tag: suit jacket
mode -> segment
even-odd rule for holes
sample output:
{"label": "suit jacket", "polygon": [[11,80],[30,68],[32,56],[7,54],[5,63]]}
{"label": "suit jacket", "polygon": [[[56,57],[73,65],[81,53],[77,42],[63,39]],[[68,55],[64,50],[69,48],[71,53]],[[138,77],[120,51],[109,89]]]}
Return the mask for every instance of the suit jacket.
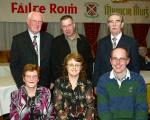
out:
{"label": "suit jacket", "polygon": [[150,70],[150,62],[146,62],[145,58],[143,56],[139,55],[140,61],[140,70]]}
{"label": "suit jacket", "polygon": [[[13,39],[10,54],[10,69],[14,79],[18,87],[22,86],[23,85],[22,74],[24,65],[29,64],[38,64],[38,60],[36,52],[32,43],[32,41],[28,32],[29,31],[25,31],[13,37]],[[50,60],[51,50],[50,52],[51,46],[51,42],[53,38],[53,36],[48,33],[44,32],[40,32],[40,78],[39,85],[47,87],[49,87],[51,80],[51,75]]]}
{"label": "suit jacket", "polygon": [[[60,77],[62,76],[63,66],[62,67],[64,60],[64,59],[70,52],[71,54],[71,51],[68,43],[66,39],[65,38],[64,34],[63,34],[59,36],[54,39],[52,43],[52,57],[51,57],[53,73],[53,79],[55,80]],[[93,66],[93,59],[90,47],[87,39],[83,35],[79,34],[80,39],[77,39],[77,47],[78,53],[82,55],[84,59],[87,66],[87,73],[88,79],[90,79],[91,81]]]}
{"label": "suit jacket", "polygon": [[[98,78],[103,74],[112,70],[112,68],[110,62],[111,52],[113,48],[112,49],[111,36],[109,35],[99,40],[97,46],[97,51],[95,63],[94,72],[93,80],[94,82],[94,86],[96,86],[98,81]],[[128,53],[129,53],[130,61],[130,62],[127,67],[128,67],[128,69],[135,72],[139,72],[139,61],[138,46],[137,41],[132,38],[127,36],[123,34],[118,43],[117,47],[122,47],[126,49],[127,49]]]}

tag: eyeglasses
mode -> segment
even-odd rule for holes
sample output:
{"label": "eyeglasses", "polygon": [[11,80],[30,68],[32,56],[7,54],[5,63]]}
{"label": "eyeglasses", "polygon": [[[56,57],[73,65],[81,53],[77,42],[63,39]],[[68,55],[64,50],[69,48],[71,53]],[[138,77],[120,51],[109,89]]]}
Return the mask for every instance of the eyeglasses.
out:
{"label": "eyeglasses", "polygon": [[38,75],[32,75],[34,76],[26,75],[24,76],[28,79],[38,79]]}
{"label": "eyeglasses", "polygon": [[67,64],[68,66],[73,68],[74,67],[78,68],[82,65],[78,64]]}
{"label": "eyeglasses", "polygon": [[42,24],[44,22],[42,21],[32,20],[32,19],[30,20],[34,23],[38,23]]}
{"label": "eyeglasses", "polygon": [[112,57],[111,60],[117,62],[115,61],[124,62],[128,59],[126,58],[122,58]]}

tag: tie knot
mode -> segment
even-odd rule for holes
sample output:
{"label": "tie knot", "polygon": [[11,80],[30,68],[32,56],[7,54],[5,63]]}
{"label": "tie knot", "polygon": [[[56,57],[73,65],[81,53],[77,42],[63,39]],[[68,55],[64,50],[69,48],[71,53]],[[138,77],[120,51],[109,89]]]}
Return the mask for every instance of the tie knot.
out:
{"label": "tie knot", "polygon": [[115,42],[117,40],[114,36],[114,38],[112,38],[113,42]]}

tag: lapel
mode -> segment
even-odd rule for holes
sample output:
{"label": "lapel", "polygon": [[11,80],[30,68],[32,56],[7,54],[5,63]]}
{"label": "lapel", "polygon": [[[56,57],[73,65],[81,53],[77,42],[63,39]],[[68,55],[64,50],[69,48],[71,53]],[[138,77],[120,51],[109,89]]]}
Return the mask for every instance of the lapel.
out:
{"label": "lapel", "polygon": [[126,47],[124,45],[126,42],[126,40],[124,35],[123,33],[118,43],[117,47]]}
{"label": "lapel", "polygon": [[113,48],[111,40],[111,35],[109,35],[106,41],[107,42],[106,45],[109,45],[105,47],[107,48],[106,51],[108,48],[108,53],[112,53],[109,51],[112,51]]}
{"label": "lapel", "polygon": [[62,42],[61,41],[62,45],[60,46],[64,46],[64,52],[67,54],[71,53],[71,51],[68,41],[66,39],[64,33],[62,37],[64,38],[61,40]]}
{"label": "lapel", "polygon": [[28,32],[27,30],[24,35],[24,39],[26,46],[27,44],[28,49],[31,49],[31,53],[32,52],[36,55],[37,55],[33,45],[32,41]]}
{"label": "lapel", "polygon": [[45,39],[41,31],[40,33],[40,61],[42,61],[44,53],[44,51]]}

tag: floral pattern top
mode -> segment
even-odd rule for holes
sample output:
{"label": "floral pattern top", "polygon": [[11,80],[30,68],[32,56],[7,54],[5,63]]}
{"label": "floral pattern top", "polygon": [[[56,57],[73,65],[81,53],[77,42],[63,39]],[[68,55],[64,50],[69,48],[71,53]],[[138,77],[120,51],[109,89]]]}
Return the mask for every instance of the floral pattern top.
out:
{"label": "floral pattern top", "polygon": [[68,79],[60,78],[56,80],[54,92],[54,106],[56,110],[56,120],[94,120],[94,96],[92,86],[90,82],[88,81],[78,80],[76,88],[73,90],[71,85]]}
{"label": "floral pattern top", "polygon": [[32,97],[32,98],[27,95],[27,90],[26,92],[25,86],[22,86],[21,88],[17,90],[12,92],[11,95],[10,113],[10,119],[13,120],[53,120],[53,116],[51,116],[52,109],[51,98],[51,94],[48,88],[43,87],[39,87],[37,88],[35,97]]}

